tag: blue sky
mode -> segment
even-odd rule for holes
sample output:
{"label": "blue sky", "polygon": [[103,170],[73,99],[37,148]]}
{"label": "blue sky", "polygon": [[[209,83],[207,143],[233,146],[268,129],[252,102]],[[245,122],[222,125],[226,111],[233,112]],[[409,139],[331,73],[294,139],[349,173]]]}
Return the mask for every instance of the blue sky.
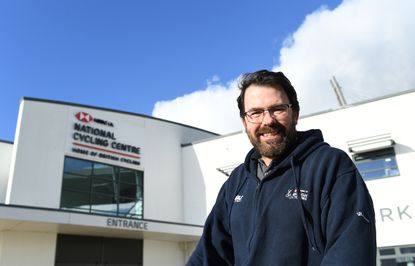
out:
{"label": "blue sky", "polygon": [[[247,1],[189,1],[154,1],[64,0],[60,1],[0,0],[0,118],[0,139],[13,141],[20,98],[24,96],[71,102],[156,116],[201,127],[208,130],[223,133],[239,129],[234,126],[221,132],[222,125],[202,124],[209,119],[211,112],[203,113],[212,108],[218,109],[218,115],[235,112],[217,107],[213,104],[214,94],[221,91],[230,92],[240,74],[264,68],[286,70],[301,88],[310,83],[310,92],[319,79],[323,79],[329,91],[328,81],[332,74],[347,88],[359,87],[363,94],[345,91],[346,97],[355,101],[400,90],[415,88],[414,78],[397,88],[395,83],[389,84],[390,90],[382,90],[376,94],[365,93],[362,87],[379,87],[367,78],[373,66],[361,67],[375,58],[385,57],[384,48],[397,61],[393,68],[387,55],[376,69],[375,73],[405,70],[412,74],[414,54],[406,54],[406,49],[395,55],[395,48],[406,44],[411,48],[411,41],[406,42],[405,35],[413,29],[414,20],[411,14],[405,15],[405,10],[414,10],[412,1],[399,0],[391,7],[372,0],[351,0],[343,2],[339,0]],[[330,108],[334,96],[327,92],[329,104],[319,103],[306,91],[299,91],[305,102],[314,100],[314,105],[306,103],[305,110],[310,112]],[[210,104],[199,111],[192,109],[192,104],[197,104],[197,94],[212,96],[212,102],[204,98]],[[382,12],[393,15],[394,7],[399,16],[391,17],[390,29],[377,21],[388,20]],[[335,61],[335,65],[320,63],[328,57]],[[184,99],[186,103],[178,111],[176,102]],[[379,41],[382,31],[389,32],[383,41]],[[230,97],[232,106],[235,100],[234,94],[228,93],[226,97]],[[361,83],[357,83],[356,72],[363,77]],[[324,78],[317,75],[324,68]],[[338,25],[337,29],[328,28],[331,24]],[[395,78],[408,78],[401,73]],[[237,113],[230,119],[237,121]],[[223,124],[233,124],[225,119]],[[372,34],[378,37],[366,38]],[[357,65],[348,63],[358,61]]]}
{"label": "blue sky", "polygon": [[1,107],[0,139],[13,140],[20,98],[24,96],[66,101],[116,109],[150,115],[156,101],[172,99],[204,87],[209,79],[216,76],[225,81],[236,77],[242,73],[261,68],[271,68],[277,59],[278,51],[284,39],[301,24],[307,14],[324,5],[335,7],[340,1],[336,0],[254,1],[169,1],[165,0],[139,1],[106,1],[65,0],[61,1],[1,0],[0,5],[0,71]]}

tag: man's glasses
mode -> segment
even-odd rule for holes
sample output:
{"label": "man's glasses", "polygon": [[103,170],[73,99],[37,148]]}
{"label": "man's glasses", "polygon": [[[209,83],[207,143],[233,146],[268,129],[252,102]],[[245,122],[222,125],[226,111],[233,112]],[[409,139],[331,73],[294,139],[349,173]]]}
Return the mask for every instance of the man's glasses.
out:
{"label": "man's glasses", "polygon": [[265,115],[265,112],[268,112],[271,117],[276,118],[280,117],[287,114],[288,109],[292,107],[292,104],[281,104],[279,105],[275,105],[265,109],[253,109],[246,112],[244,114],[247,119],[248,122],[255,123],[262,123],[263,120]]}

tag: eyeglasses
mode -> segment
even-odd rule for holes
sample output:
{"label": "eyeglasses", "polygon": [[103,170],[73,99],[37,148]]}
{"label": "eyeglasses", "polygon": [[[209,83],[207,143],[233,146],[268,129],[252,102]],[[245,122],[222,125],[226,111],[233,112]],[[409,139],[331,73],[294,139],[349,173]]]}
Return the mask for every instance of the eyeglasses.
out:
{"label": "eyeglasses", "polygon": [[270,116],[276,118],[286,114],[288,110],[288,109],[292,107],[292,104],[281,104],[279,105],[275,105],[265,109],[253,109],[246,112],[244,114],[248,121],[248,122],[255,123],[262,123],[263,120],[265,115],[265,112],[268,112]]}

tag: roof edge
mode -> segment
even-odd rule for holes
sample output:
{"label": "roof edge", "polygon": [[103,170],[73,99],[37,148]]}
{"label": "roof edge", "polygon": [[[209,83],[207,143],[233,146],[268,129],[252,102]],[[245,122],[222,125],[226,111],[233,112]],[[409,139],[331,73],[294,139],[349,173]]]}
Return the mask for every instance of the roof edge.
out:
{"label": "roof edge", "polygon": [[76,103],[56,100],[52,100],[32,97],[28,97],[24,96],[25,97],[22,97],[21,101],[31,101],[49,103],[53,104],[57,104],[73,106],[95,109],[105,111],[113,112],[122,114],[126,114],[141,117],[151,119],[168,123],[186,127],[189,128],[205,132],[216,136],[220,136],[220,134],[203,129],[188,125],[177,122],[164,119],[151,116],[132,112],[119,110],[110,108],[101,107],[90,105]]}

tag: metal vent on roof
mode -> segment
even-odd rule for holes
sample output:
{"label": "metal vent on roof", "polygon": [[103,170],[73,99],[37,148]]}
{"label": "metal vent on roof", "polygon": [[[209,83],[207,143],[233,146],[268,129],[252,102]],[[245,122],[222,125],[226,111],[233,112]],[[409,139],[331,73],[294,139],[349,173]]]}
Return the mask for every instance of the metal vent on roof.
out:
{"label": "metal vent on roof", "polygon": [[382,134],[365,138],[364,138],[348,141],[347,144],[350,152],[357,153],[362,153],[377,150],[383,149],[391,147],[395,144],[395,142],[392,138],[390,133],[384,133],[386,134]]}
{"label": "metal vent on roof", "polygon": [[230,165],[217,168],[218,171],[227,176],[230,176],[231,172],[240,164],[232,164],[234,165]]}

